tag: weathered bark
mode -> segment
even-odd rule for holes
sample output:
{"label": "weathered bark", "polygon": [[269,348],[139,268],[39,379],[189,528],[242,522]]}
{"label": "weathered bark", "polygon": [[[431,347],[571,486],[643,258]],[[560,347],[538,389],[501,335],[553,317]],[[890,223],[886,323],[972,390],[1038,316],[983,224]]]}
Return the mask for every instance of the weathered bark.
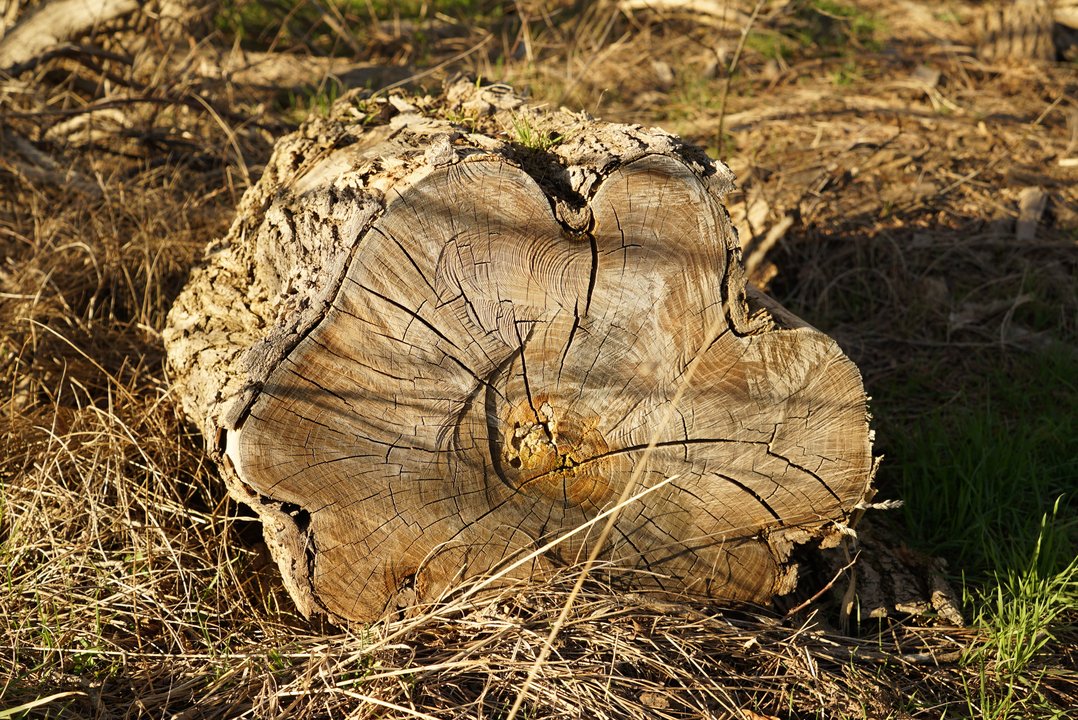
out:
{"label": "weathered bark", "polygon": [[[489,573],[591,519],[616,502],[626,488],[667,484],[621,512],[603,556],[613,581],[696,595],[765,602],[796,584],[795,543],[834,541],[871,488],[872,462],[866,400],[858,371],[832,340],[746,287],[737,244],[721,199],[733,188],[730,170],[662,131],[528,109],[504,88],[457,83],[438,99],[339,102],[329,119],[314,121],[280,142],[261,181],[244,198],[230,235],[213,246],[173,309],[165,335],[179,396],[212,445],[233,494],[261,514],[271,549],[302,612],[366,621],[398,607],[432,600],[455,583]],[[520,578],[580,560],[597,533],[580,533],[510,574]]]}

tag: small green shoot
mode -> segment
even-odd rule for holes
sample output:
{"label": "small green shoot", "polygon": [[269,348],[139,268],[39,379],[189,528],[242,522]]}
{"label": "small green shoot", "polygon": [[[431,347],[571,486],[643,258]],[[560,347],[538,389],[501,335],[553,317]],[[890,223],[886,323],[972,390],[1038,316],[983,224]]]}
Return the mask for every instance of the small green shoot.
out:
{"label": "small green shoot", "polygon": [[781,33],[765,29],[753,30],[746,36],[745,47],[755,52],[770,60],[776,61],[789,59],[801,44],[797,40]]}
{"label": "small green shoot", "polygon": [[512,120],[514,140],[523,147],[534,150],[546,151],[563,142],[565,138],[560,134],[545,132],[538,128],[530,118],[522,114],[513,114]]}
{"label": "small green shoot", "polygon": [[312,116],[321,117],[327,117],[332,106],[342,94],[342,84],[334,78],[325,78],[318,86],[314,86],[306,90],[288,91],[283,107],[286,111],[286,115],[297,124]]}
{"label": "small green shoot", "polygon": [[847,36],[849,40],[860,46],[876,50],[876,35],[879,28],[879,22],[872,14],[855,6],[830,0],[813,0],[812,9],[820,16],[834,21],[840,27],[831,27],[827,30],[833,33],[838,32]]}
{"label": "small green shoot", "polygon": [[831,82],[838,87],[844,87],[849,86],[858,81],[863,80],[864,76],[860,68],[856,62],[852,60],[848,60],[842,64],[839,68],[832,72],[830,76]]}

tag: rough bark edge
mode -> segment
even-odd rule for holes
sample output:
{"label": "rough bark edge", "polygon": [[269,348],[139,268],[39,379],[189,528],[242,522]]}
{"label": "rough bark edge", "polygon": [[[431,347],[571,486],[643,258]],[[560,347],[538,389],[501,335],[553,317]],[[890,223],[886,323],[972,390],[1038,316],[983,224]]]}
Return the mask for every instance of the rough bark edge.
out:
{"label": "rough bark edge", "polygon": [[[275,208],[302,205],[304,217],[311,216],[312,205],[345,189],[362,210],[350,222],[357,238],[384,212],[384,189],[400,190],[422,180],[432,169],[478,156],[501,156],[529,173],[552,198],[556,217],[569,228],[587,227],[591,218],[586,206],[605,174],[648,155],[670,155],[690,167],[724,208],[719,223],[731,239],[723,299],[733,331],[740,335],[811,327],[747,284],[736,234],[722,201],[735,185],[730,169],[661,129],[598,122],[586,114],[530,108],[505,85],[484,86],[461,80],[450,82],[441,97],[368,99],[352,92],[336,103],[328,118],[313,119],[278,143],[261,179],[243,195],[230,233],[211,247],[170,313],[164,337],[185,414],[202,430],[233,499],[251,506],[264,521],[266,544],[281,570],[285,585],[305,617],[320,612],[340,621],[317,600],[310,568],[311,555],[305,523],[286,504],[253,491],[224,457],[230,431],[240,423],[268,374],[324,316],[360,243],[321,242],[304,249],[286,241],[289,221],[268,215]],[[786,594],[797,585],[799,566],[791,560],[794,547],[812,542],[831,548],[848,536],[850,516],[813,528],[775,528],[765,537],[778,567],[774,595]],[[533,147],[512,136],[523,124],[550,146]],[[327,151],[346,149],[346,165],[326,163]],[[223,306],[211,316],[198,298],[203,292]],[[258,256],[291,259],[287,268],[254,261]],[[287,243],[289,253],[267,249],[272,244]],[[866,480],[864,498],[870,497],[873,471]],[[364,153],[378,147],[377,157]]]}

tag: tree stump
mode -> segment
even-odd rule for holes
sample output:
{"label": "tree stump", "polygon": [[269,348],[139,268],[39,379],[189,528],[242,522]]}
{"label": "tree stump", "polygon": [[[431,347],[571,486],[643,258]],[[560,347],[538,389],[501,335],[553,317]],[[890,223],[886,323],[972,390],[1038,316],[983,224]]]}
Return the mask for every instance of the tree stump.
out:
{"label": "tree stump", "polygon": [[[261,515],[268,544],[301,611],[364,622],[400,608],[432,601],[460,582],[503,571],[508,563],[586,523],[625,496],[647,487],[661,486],[621,510],[601,556],[610,582],[678,594],[766,602],[796,585],[795,544],[837,542],[857,505],[870,495],[873,464],[865,394],[858,371],[832,340],[745,285],[736,237],[722,202],[734,185],[729,169],[662,130],[603,123],[579,114],[531,110],[506,87],[459,82],[437,98],[346,99],[279,142],[261,179],[244,197],[229,235],[211,246],[171,311],[164,339],[182,406],[208,439],[232,494]],[[575,534],[504,576],[532,577],[583,560],[600,532]]]}
{"label": "tree stump", "polygon": [[[1072,0],[1017,0],[1007,3],[987,3],[975,17],[975,33],[977,37],[977,55],[986,61],[1015,61],[1028,62],[1032,60],[1051,61],[1056,58],[1057,48],[1054,38],[1056,22],[1063,23],[1068,13],[1067,6],[1073,6]],[[1058,10],[1058,19],[1054,19],[1054,9]]]}

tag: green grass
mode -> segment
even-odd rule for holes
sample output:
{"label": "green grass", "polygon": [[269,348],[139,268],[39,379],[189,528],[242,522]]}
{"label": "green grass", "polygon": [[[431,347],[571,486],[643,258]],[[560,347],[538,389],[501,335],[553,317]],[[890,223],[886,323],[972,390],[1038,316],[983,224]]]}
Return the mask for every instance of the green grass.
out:
{"label": "green grass", "polygon": [[881,23],[873,14],[853,5],[829,0],[813,0],[808,7],[817,17],[811,19],[824,42],[835,44],[847,39],[857,45],[869,49],[878,49],[877,35],[881,28]]}
{"label": "green grass", "polygon": [[831,82],[835,85],[841,87],[850,86],[855,82],[863,79],[864,75],[859,65],[854,60],[848,60],[830,74]]}
{"label": "green grass", "polygon": [[[1058,572],[1046,570],[1041,556],[1042,546],[1038,541],[1024,569],[1009,571],[988,584],[969,604],[975,607],[974,625],[985,633],[987,641],[969,650],[963,662],[979,669],[979,686],[972,688],[967,685],[970,715],[997,719],[1039,717],[1064,717],[1052,709],[1039,692],[1042,672],[1037,668],[1040,656],[1050,651],[1050,647],[1078,605],[1078,559],[1074,558]],[[1042,520],[1041,539],[1053,538],[1057,531],[1052,527],[1059,520],[1057,507]]]}
{"label": "green grass", "polygon": [[966,653],[963,663],[976,670],[979,680],[966,684],[969,717],[1000,719],[1053,716],[1051,707],[1040,692],[1042,659],[1053,651],[1059,635],[1078,615],[1078,519],[1075,512],[1078,475],[1078,356],[1067,346],[1011,359],[983,378],[982,395],[973,395],[974,401],[936,411],[923,420],[906,423],[891,439],[890,478],[905,503],[905,518],[912,539],[928,552],[945,557],[964,585],[967,612],[984,640]]}
{"label": "green grass", "polygon": [[746,47],[771,60],[786,60],[798,53],[805,52],[827,56],[845,56],[859,50],[878,51],[882,46],[881,41],[885,33],[884,25],[874,14],[855,5],[831,0],[802,0],[791,4],[792,13],[778,29],[754,28],[746,37]]}
{"label": "green grass", "polygon": [[249,41],[262,35],[274,27],[276,20],[273,10],[266,4],[255,2],[245,2],[241,0],[226,0],[220,4],[214,19],[214,24],[218,30],[243,41]]}
{"label": "green grass", "polygon": [[789,59],[802,44],[798,39],[792,38],[782,33],[764,29],[758,30],[754,29],[746,35],[745,47],[758,53],[769,60]]}
{"label": "green grass", "polygon": [[[974,581],[1020,569],[1039,543],[1038,561],[1043,571],[1060,570],[1074,557],[1078,534],[1073,493],[1078,481],[1078,412],[1078,360],[1070,349],[1025,356],[985,377],[983,397],[978,403],[944,408],[895,432],[889,449],[900,496],[906,501],[905,518],[912,535],[930,552],[944,556]],[[1041,519],[1059,500],[1060,506],[1054,522],[1043,528]]]}
{"label": "green grass", "polygon": [[[978,607],[976,618],[989,633],[987,642],[970,653],[970,659],[990,659],[996,663],[1000,671],[1012,676],[1028,670],[1038,654],[1053,637],[1053,629],[1068,609],[1078,607],[1078,559],[1073,559],[1059,572],[1046,572],[1041,565],[1038,545],[1034,550],[1025,568],[998,578],[975,602]],[[1045,516],[1045,526],[1047,530],[1051,516]]]}
{"label": "green grass", "polygon": [[367,12],[370,6],[379,17],[389,17],[396,16],[412,18],[429,17],[439,13],[454,17],[463,17],[480,18],[498,7],[499,3],[488,0],[373,0],[369,3],[365,0],[342,0],[341,5],[359,12]]}
{"label": "green grass", "polygon": [[297,124],[305,120],[312,115],[323,117],[328,116],[330,109],[343,92],[343,87],[340,82],[332,78],[327,78],[319,85],[297,90],[289,90],[280,97],[280,108],[288,119]]}
{"label": "green grass", "polygon": [[[285,47],[306,47],[325,54],[347,54],[368,44],[371,26],[378,21],[426,21],[439,16],[473,22],[502,16],[502,5],[492,0],[365,0],[287,0],[277,3],[267,3],[260,0],[222,0],[214,17],[215,28],[229,38],[238,39],[246,49],[265,50],[274,45]],[[410,42],[424,47],[427,43],[422,29],[413,28],[409,34]],[[344,28],[351,38],[341,37],[339,28]]]}
{"label": "green grass", "polygon": [[530,118],[521,114],[514,114],[512,118],[513,137],[518,144],[528,149],[546,151],[564,141],[561,135],[545,132],[538,128]]}

